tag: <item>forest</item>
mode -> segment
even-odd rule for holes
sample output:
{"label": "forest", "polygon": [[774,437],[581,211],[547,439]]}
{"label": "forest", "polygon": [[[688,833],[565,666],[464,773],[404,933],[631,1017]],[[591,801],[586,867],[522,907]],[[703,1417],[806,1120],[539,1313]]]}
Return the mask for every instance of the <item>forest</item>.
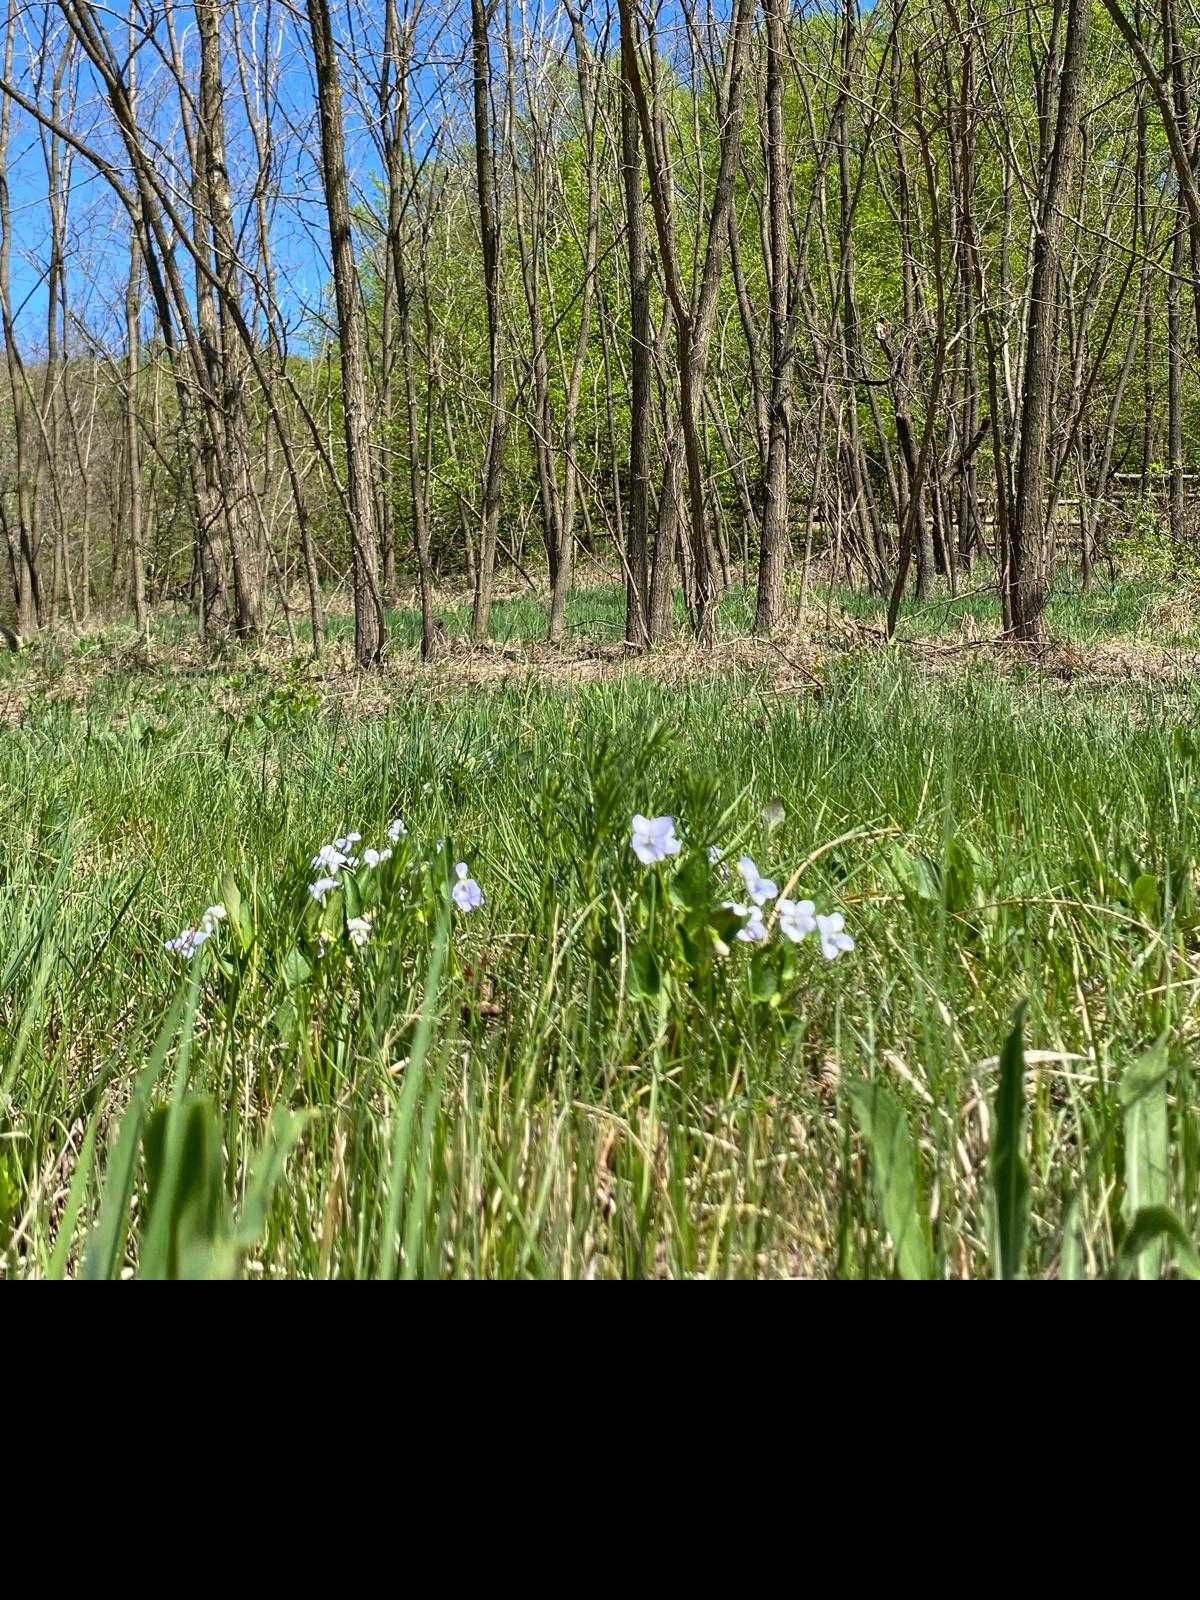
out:
{"label": "forest", "polygon": [[434,595],[449,581],[471,590],[473,637],[485,640],[496,583],[549,588],[548,641],[558,642],[579,571],[625,582],[629,650],[647,650],[673,632],[672,591],[683,590],[687,631],[711,639],[716,601],[735,579],[755,585],[754,631],[780,627],[790,586],[807,598],[815,563],[888,601],[891,628],[903,596],[995,584],[1009,635],[1035,640],[1061,555],[1089,575],[1129,543],[1189,566],[1200,218],[1189,22],[1174,0],[1149,15],[1103,6],[891,3],[717,8],[402,4],[300,13],[282,4],[131,7],[124,28],[86,4],[17,5],[6,8],[0,149],[0,299],[7,377],[0,479],[12,635],[129,612],[144,636],[157,607],[187,606],[205,634],[252,639],[281,623],[321,643],[331,591],[349,598],[360,665],[383,659],[386,606],[408,589],[420,595],[425,657],[438,649]]}
{"label": "forest", "polygon": [[1192,1056],[1200,1014],[1200,14],[1189,0],[481,0],[0,1],[0,527],[0,1275],[11,1277],[1200,1277],[1200,1113]]}

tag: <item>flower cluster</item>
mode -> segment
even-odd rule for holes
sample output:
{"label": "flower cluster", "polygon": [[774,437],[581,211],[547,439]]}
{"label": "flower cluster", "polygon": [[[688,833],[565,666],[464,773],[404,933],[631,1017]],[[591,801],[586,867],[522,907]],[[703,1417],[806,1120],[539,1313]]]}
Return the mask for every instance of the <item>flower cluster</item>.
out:
{"label": "flower cluster", "polygon": [[[362,835],[357,832],[349,832],[320,848],[311,860],[311,868],[318,874],[309,886],[309,893],[317,903],[323,905],[328,895],[339,887],[338,874],[344,869],[354,870],[359,867],[370,870],[378,867],[391,858],[394,852],[390,845],[381,849],[367,847],[358,855],[353,854],[354,847],[361,843]],[[397,817],[391,821],[387,830],[388,838],[394,843],[407,833],[403,820]],[[367,942],[365,937],[353,941],[360,944]]]}
{"label": "flower cluster", "polygon": [[[781,897],[777,881],[763,875],[752,857],[742,854],[737,866],[745,891],[745,901],[724,900],[722,906],[744,920],[735,937],[742,943],[761,944],[769,939],[773,922],[786,939],[797,944],[815,932],[824,958],[831,961],[855,948],[855,941],[845,930],[844,916],[836,911],[827,915],[816,912],[814,901]],[[631,826],[631,848],[643,865],[652,865],[680,852],[682,845],[676,834],[674,817],[665,815],[650,819],[635,813]],[[724,853],[716,844],[707,848],[707,860],[715,867],[723,860]],[[767,919],[764,908],[775,901],[771,923]]]}
{"label": "flower cluster", "polygon": [[[344,870],[375,869],[393,857],[395,845],[408,835],[406,825],[399,816],[390,822],[386,831],[390,843],[382,848],[367,846],[357,854],[350,853],[361,843],[362,835],[352,831],[322,847],[312,859],[311,866],[318,875],[309,885],[309,893],[318,904],[324,905],[326,898],[340,887],[339,874]],[[455,866],[455,881],[451,890],[451,897],[456,907],[465,914],[484,904],[484,893],[464,861]],[[372,930],[370,919],[362,916],[348,918],[346,926],[348,937],[355,946],[362,947],[370,940]],[[437,840],[438,849],[442,849],[443,841]]]}
{"label": "flower cluster", "polygon": [[[812,900],[794,900],[780,894],[778,882],[762,873],[751,856],[742,854],[736,866],[744,888],[744,900],[723,900],[722,905],[742,920],[735,938],[746,944],[766,944],[775,927],[784,938],[795,944],[815,933],[823,956],[830,961],[856,948],[840,913],[818,914]],[[310,861],[314,876],[308,886],[308,893],[320,907],[342,887],[341,873],[376,869],[393,856],[395,846],[408,832],[402,819],[396,816],[387,827],[388,846],[359,848],[363,835],[350,831],[321,846]],[[681,853],[683,847],[670,814],[652,818],[635,813],[631,823],[630,849],[643,865],[653,866]],[[167,951],[190,961],[227,916],[225,905],[217,904],[207,907],[197,928],[188,928],[164,943]],[[484,905],[484,892],[464,861],[457,862],[450,897],[459,912],[468,914]],[[371,916],[359,914],[346,917],[346,936],[357,949],[369,944],[373,930]],[[727,877],[722,848],[712,844],[707,851],[708,862]],[[356,896],[346,909],[358,911]],[[773,901],[775,906],[768,920],[767,909]]]}
{"label": "flower cluster", "polygon": [[196,955],[201,947],[215,932],[227,914],[224,904],[217,903],[208,907],[202,916],[199,927],[194,929],[185,929],[174,938],[165,941],[164,947],[168,952],[190,960]]}

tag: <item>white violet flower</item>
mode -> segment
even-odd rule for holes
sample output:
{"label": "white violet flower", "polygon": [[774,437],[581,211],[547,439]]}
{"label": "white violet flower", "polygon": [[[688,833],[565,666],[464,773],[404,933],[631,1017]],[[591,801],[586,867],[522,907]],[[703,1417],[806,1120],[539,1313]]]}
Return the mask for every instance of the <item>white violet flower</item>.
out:
{"label": "white violet flower", "polygon": [[455,904],[462,912],[468,912],[477,908],[483,904],[484,898],[483,892],[477,882],[469,876],[467,864],[460,861],[455,868],[456,880],[451,892]]}
{"label": "white violet flower", "polygon": [[349,858],[339,847],[339,843],[324,845],[312,859],[311,865],[314,870],[322,871],[327,874],[335,874],[344,866],[349,864]]}
{"label": "white violet flower", "polygon": [[767,901],[774,898],[779,893],[777,884],[772,880],[763,877],[754,861],[747,854],[739,858],[738,869],[744,882],[749,899],[757,906],[761,906]]}
{"label": "white violet flower", "polygon": [[372,929],[370,918],[360,916],[348,919],[346,926],[348,935],[352,943],[357,947],[364,947],[370,939]]}
{"label": "white violet flower", "polygon": [[814,914],[814,903],[810,900],[793,901],[787,898],[780,898],[777,903],[780,930],[790,941],[799,943],[809,934],[817,930],[817,920]]}
{"label": "white violet flower", "polygon": [[632,818],[631,833],[631,847],[640,862],[645,865],[655,864],[681,851],[682,845],[675,833],[674,817],[665,815],[650,819],[636,813]]}
{"label": "white violet flower", "polygon": [[737,915],[746,919],[743,926],[736,934],[737,941],[748,943],[765,942],[769,936],[760,906],[740,904],[732,901],[725,901],[722,906]]}
{"label": "white violet flower", "polygon": [[844,931],[844,918],[840,912],[827,915],[817,914],[815,921],[819,934],[822,953],[826,960],[831,961],[837,958],[841,953],[852,951],[855,947],[855,940]]}
{"label": "white violet flower", "polygon": [[318,904],[324,904],[327,895],[330,891],[335,890],[339,887],[337,878],[330,876],[321,876],[309,885],[309,893]]}

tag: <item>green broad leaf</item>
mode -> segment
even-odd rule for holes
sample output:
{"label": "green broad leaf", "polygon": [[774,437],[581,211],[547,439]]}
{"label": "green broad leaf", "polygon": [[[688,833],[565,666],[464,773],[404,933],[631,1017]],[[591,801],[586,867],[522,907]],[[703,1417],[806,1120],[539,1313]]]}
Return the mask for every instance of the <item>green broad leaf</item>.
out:
{"label": "green broad leaf", "polygon": [[157,1110],[148,1120],[144,1135],[147,1182],[147,1222],[143,1232],[138,1267],[138,1276],[149,1280],[230,1276],[234,1261],[228,1250],[231,1230],[222,1176],[222,1129],[212,1098],[193,1095]]}
{"label": "green broad leaf", "polygon": [[[1118,1094],[1124,1115],[1125,1153],[1125,1192],[1122,1204],[1122,1214],[1131,1226],[1137,1214],[1167,1207],[1169,1182],[1169,1141],[1167,1082],[1170,1070],[1165,1041],[1160,1041],[1152,1050],[1128,1066],[1119,1081]],[[1164,1253],[1161,1239],[1148,1245],[1138,1271],[1151,1278],[1161,1275]]]}
{"label": "green broad leaf", "polygon": [[652,946],[643,938],[630,949],[628,961],[628,991],[631,998],[636,1000],[658,998],[662,988],[663,978],[660,961]]}
{"label": "green broad leaf", "polygon": [[887,856],[887,864],[903,891],[912,898],[933,903],[939,902],[941,898],[940,873],[936,863],[926,855],[913,853],[898,844],[892,847]]}
{"label": "green broad leaf", "polygon": [[141,1069],[121,1123],[114,1151],[108,1162],[99,1220],[90,1237],[85,1251],[83,1277],[104,1280],[119,1277],[128,1233],[137,1159],[149,1098],[165,1066],[177,1029],[188,1039],[193,1027],[204,957],[204,951],[192,962],[187,988],[181,991],[161,1028],[145,1066]]}
{"label": "green broad leaf", "polygon": [[1146,922],[1158,920],[1161,901],[1158,880],[1150,874],[1143,873],[1134,881],[1131,892],[1131,901],[1134,908]]}
{"label": "green broad leaf", "polygon": [[886,1084],[878,1080],[864,1080],[850,1084],[847,1090],[855,1120],[868,1148],[873,1182],[883,1224],[893,1243],[898,1274],[905,1280],[927,1280],[935,1274],[927,1211],[921,1189],[914,1147],[902,1108]]}
{"label": "green broad leaf", "polygon": [[779,974],[772,954],[760,951],[752,958],[750,966],[750,993],[755,1001],[777,1005],[780,999],[780,987]]}
{"label": "green broad leaf", "polygon": [[1013,1026],[1001,1056],[999,1080],[993,1109],[995,1128],[988,1160],[995,1207],[995,1251],[997,1275],[1005,1280],[1022,1276],[1028,1217],[1029,1189],[1028,1171],[1022,1153],[1025,1096],[1023,1028],[1026,1005],[1023,1001],[1015,1013]]}
{"label": "green broad leaf", "polygon": [[1180,1221],[1167,1206],[1152,1206],[1136,1213],[1122,1246],[1117,1268],[1126,1275],[1132,1275],[1149,1250],[1162,1241],[1169,1241],[1175,1244],[1175,1262],[1182,1276],[1194,1281],[1200,1281],[1200,1256]]}
{"label": "green broad leaf", "polygon": [[711,871],[703,854],[691,854],[685,860],[681,868],[669,882],[668,896],[672,904],[684,911],[695,912],[707,907],[712,896]]}
{"label": "green broad leaf", "polygon": [[221,902],[225,905],[228,922],[243,949],[249,946],[252,936],[248,908],[244,903],[239,886],[232,874],[226,874],[221,881],[219,892]]}
{"label": "green broad leaf", "polygon": [[362,893],[359,884],[352,875],[346,874],[342,878],[345,913],[347,919],[357,917],[361,914],[362,906]]}
{"label": "green broad leaf", "polygon": [[286,987],[290,990],[301,986],[311,978],[314,970],[312,965],[298,948],[294,948],[280,965]]}

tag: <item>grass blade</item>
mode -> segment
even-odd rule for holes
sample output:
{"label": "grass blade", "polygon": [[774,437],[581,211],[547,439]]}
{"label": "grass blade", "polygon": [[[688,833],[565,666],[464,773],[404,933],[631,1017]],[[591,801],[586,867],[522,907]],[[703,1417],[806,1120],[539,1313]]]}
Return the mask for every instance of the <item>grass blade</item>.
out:
{"label": "grass blade", "polygon": [[850,1084],[848,1092],[856,1121],[870,1151],[872,1174],[881,1216],[894,1245],[897,1269],[902,1279],[921,1280],[934,1276],[933,1254],[930,1240],[927,1214],[921,1193],[914,1148],[902,1107],[886,1085],[877,1079]]}
{"label": "grass blade", "polygon": [[[1131,1228],[1139,1214],[1159,1212],[1167,1207],[1169,1178],[1169,1138],[1166,1082],[1170,1071],[1165,1040],[1159,1042],[1152,1050],[1128,1066],[1120,1079],[1118,1094],[1124,1113],[1125,1147],[1125,1194],[1121,1211]],[[1161,1274],[1164,1256],[1164,1236],[1160,1233],[1152,1236],[1139,1262],[1135,1263],[1135,1275],[1153,1278]]]}
{"label": "grass blade", "polygon": [[1024,1076],[1025,1067],[1023,1033],[1025,1006],[1023,1001],[1015,1013],[1012,1028],[1001,1056],[999,1080],[994,1108],[995,1127],[989,1161],[995,1206],[997,1276],[1005,1279],[1017,1278],[1022,1275],[1028,1215],[1029,1178],[1022,1152],[1022,1131],[1025,1095]]}

